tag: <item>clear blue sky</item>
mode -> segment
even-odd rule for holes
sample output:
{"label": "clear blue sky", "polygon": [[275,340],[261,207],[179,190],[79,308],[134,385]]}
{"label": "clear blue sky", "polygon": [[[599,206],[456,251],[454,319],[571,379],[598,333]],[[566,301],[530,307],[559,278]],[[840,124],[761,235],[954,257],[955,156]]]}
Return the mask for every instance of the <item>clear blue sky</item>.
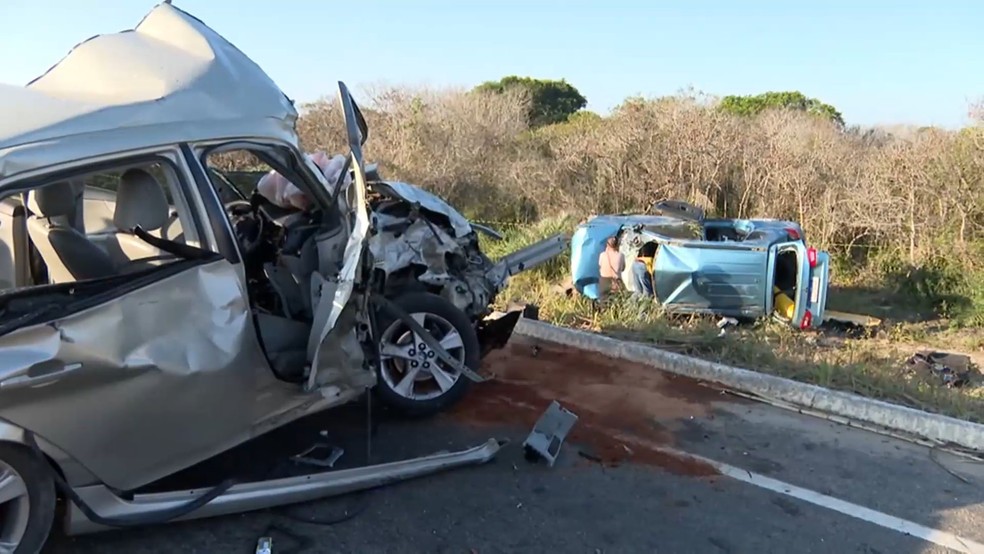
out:
{"label": "clear blue sky", "polygon": [[[629,95],[667,95],[689,86],[713,94],[744,94],[775,90],[798,90],[837,106],[851,124],[907,124],[959,126],[965,123],[968,103],[984,95],[984,0],[893,1],[879,0],[750,0],[528,1],[234,0],[174,0],[174,4],[202,19],[253,58],[295,99],[303,102],[334,92],[334,81],[343,80],[352,86],[390,84],[469,86],[509,74],[568,79],[589,99],[589,109],[605,112]],[[97,34],[132,28],[154,4],[155,0],[0,0],[0,82],[24,83],[46,70],[79,41]]]}

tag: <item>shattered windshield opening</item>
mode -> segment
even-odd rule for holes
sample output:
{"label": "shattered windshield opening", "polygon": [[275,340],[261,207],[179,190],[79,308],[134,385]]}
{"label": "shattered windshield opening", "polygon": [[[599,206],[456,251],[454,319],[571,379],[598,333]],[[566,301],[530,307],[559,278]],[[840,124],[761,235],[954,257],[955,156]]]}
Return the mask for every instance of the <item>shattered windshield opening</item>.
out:
{"label": "shattered windshield opening", "polygon": [[685,240],[701,240],[705,237],[703,228],[698,222],[678,220],[664,223],[646,225],[645,229],[650,232],[668,239]]}

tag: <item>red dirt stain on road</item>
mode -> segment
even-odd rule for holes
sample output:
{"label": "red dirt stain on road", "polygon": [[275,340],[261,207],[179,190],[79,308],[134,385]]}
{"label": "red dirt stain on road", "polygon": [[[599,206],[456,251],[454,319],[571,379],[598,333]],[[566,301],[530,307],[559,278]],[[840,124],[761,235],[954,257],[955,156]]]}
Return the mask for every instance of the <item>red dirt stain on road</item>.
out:
{"label": "red dirt stain on road", "polygon": [[711,403],[734,399],[692,380],[659,372],[651,367],[606,357],[598,354],[515,336],[506,347],[490,354],[484,361],[484,370],[495,375],[495,379],[474,387],[468,397],[449,413],[449,417],[474,425],[515,425],[530,429],[552,400],[556,400],[580,417],[564,443],[580,445],[584,457],[610,466],[628,462],[657,466],[677,474],[696,476],[718,475],[714,468],[700,461],[661,449],[673,444],[673,436],[659,423],[709,415]]}

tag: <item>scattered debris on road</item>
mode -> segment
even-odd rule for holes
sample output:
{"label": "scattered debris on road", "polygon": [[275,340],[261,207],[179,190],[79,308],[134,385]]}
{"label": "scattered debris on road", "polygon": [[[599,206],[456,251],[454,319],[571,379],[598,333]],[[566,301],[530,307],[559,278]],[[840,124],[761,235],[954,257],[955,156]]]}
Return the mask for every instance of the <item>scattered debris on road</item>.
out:
{"label": "scattered debris on road", "polygon": [[710,417],[709,407],[718,402],[740,403],[746,400],[729,396],[723,397],[718,391],[686,378],[665,375],[644,364],[615,359],[599,354],[514,335],[505,348],[492,353],[483,362],[483,370],[495,373],[498,377],[484,385],[464,402],[449,410],[447,416],[460,423],[497,429],[506,426],[535,427],[544,407],[555,400],[577,415],[578,420],[564,441],[573,444],[578,460],[575,465],[594,462],[604,467],[614,467],[627,463],[659,467],[678,475],[709,477],[719,475],[718,470],[706,463],[684,458],[662,447],[674,445],[673,434],[659,422],[695,417]]}
{"label": "scattered debris on road", "polygon": [[[296,463],[305,464],[320,467],[325,467],[332,468],[337,461],[344,455],[344,449],[333,445],[323,440],[320,440],[306,450],[290,458]],[[326,437],[327,431],[321,431],[320,436]]]}
{"label": "scattered debris on road", "polygon": [[542,459],[546,460],[549,467],[553,466],[558,455],[564,439],[578,419],[577,415],[561,406],[555,399],[539,419],[528,437],[523,444],[528,460],[535,461]]}
{"label": "scattered debris on road", "polygon": [[261,537],[258,541],[257,546],[255,552],[257,554],[273,554],[272,545],[272,537]]}

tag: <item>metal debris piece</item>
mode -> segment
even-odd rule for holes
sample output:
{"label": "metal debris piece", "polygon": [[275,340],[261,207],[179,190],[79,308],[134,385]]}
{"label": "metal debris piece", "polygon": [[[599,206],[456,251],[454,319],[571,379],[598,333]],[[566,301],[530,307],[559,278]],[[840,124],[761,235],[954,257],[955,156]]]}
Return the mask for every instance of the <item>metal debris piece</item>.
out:
{"label": "metal debris piece", "polygon": [[603,459],[599,456],[592,452],[587,450],[582,449],[578,451],[579,455],[584,458],[593,462],[602,463]]}
{"label": "metal debris piece", "polygon": [[718,321],[717,326],[720,330],[718,337],[724,337],[726,333],[726,327],[730,325],[733,326],[737,326],[739,322],[736,318],[730,317],[723,317]]}
{"label": "metal debris piece", "polygon": [[303,452],[290,458],[296,463],[302,463],[319,467],[325,467],[332,468],[344,453],[344,449],[324,442],[318,442]]}
{"label": "metal debris piece", "polygon": [[862,327],[876,327],[882,324],[881,319],[872,316],[860,314],[856,314],[831,310],[825,310],[823,318],[825,322],[830,321],[834,321],[856,325]]}
{"label": "metal debris piece", "polygon": [[545,459],[551,468],[554,464],[564,439],[578,419],[577,415],[561,406],[557,401],[552,401],[550,405],[537,421],[532,431],[523,444],[527,460],[534,461],[541,459]]}
{"label": "metal debris piece", "polygon": [[255,552],[255,554],[272,554],[272,537],[262,537],[259,538]]}
{"label": "metal debris piece", "polygon": [[509,302],[506,308],[507,313],[518,311],[522,313],[521,317],[524,319],[537,320],[539,319],[539,308],[537,305],[529,303]]}
{"label": "metal debris piece", "polygon": [[969,356],[958,354],[923,350],[916,353],[906,361],[906,368],[911,372],[917,372],[928,374],[937,379],[945,386],[949,388],[961,387],[970,383],[973,370],[972,363]]}
{"label": "metal debris piece", "polygon": [[479,322],[477,330],[481,347],[481,358],[483,359],[492,351],[506,346],[513,334],[515,328],[522,316],[522,312],[517,310],[504,313],[495,312]]}

